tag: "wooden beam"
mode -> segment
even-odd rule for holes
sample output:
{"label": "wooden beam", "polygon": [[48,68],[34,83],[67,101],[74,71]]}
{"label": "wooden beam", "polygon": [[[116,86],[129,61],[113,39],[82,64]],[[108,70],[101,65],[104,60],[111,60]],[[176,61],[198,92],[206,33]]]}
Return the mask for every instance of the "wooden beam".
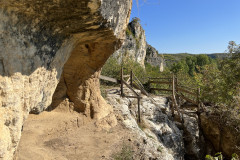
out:
{"label": "wooden beam", "polygon": [[141,123],[141,117],[140,104],[140,98],[138,98],[138,122]]}
{"label": "wooden beam", "polygon": [[193,100],[190,99],[186,97],[182,94],[179,96],[189,102],[194,103],[192,104],[198,105],[198,103]]}
{"label": "wooden beam", "polygon": [[100,76],[99,78],[103,80],[108,81],[115,83],[118,83],[118,80],[114,78],[109,77],[101,75]]}
{"label": "wooden beam", "polygon": [[124,78],[130,77],[130,75],[123,75],[123,79]]}
{"label": "wooden beam", "polygon": [[141,92],[142,93],[147,96],[148,96],[148,95],[147,91],[146,91],[137,85],[138,84],[133,83],[133,87],[140,90]]}
{"label": "wooden beam", "polygon": [[196,97],[197,97],[197,94],[188,90],[178,87],[177,86],[177,90],[180,92],[184,92],[192,95]]}
{"label": "wooden beam", "polygon": [[138,96],[140,97],[140,95],[129,85],[126,81],[122,80],[123,84],[124,84],[131,90]]}

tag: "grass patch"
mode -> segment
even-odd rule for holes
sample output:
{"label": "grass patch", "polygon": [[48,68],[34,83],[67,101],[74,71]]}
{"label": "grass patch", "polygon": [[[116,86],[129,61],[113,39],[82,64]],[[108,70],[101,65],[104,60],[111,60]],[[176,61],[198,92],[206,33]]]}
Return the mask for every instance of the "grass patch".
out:
{"label": "grass patch", "polygon": [[128,145],[124,144],[120,152],[117,153],[113,155],[114,160],[133,160],[133,152],[134,154],[132,147]]}
{"label": "grass patch", "polygon": [[107,94],[106,87],[105,87],[101,85],[100,88],[101,94],[104,99],[108,98],[107,97]]}

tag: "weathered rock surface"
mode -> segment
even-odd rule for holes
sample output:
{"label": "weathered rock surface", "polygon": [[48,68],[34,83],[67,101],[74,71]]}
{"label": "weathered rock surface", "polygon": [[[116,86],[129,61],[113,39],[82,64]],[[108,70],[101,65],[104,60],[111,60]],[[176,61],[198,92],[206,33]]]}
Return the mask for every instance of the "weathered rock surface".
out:
{"label": "weathered rock surface", "polygon": [[[118,89],[110,89],[107,93],[107,99],[109,103],[114,107],[114,111],[118,119],[122,121],[125,126],[139,137],[139,139],[144,139],[144,150],[142,153],[142,158],[145,159],[173,160],[179,160],[183,159],[184,155],[184,146],[183,142],[182,133],[177,127],[174,122],[170,120],[166,114],[162,113],[161,109],[162,110],[170,110],[166,102],[166,98],[158,97],[154,97],[156,104],[152,103],[152,99],[145,96],[141,99],[141,113],[143,124],[138,125],[136,121],[137,117],[137,104],[136,99],[122,98],[120,97]],[[124,93],[128,95],[132,95],[131,91],[127,89],[124,89]]]}
{"label": "weathered rock surface", "polygon": [[[239,126],[236,126],[230,125],[227,123],[221,124],[220,122],[223,120],[218,116],[208,115],[204,113],[202,114],[201,115],[201,126],[203,130],[205,136],[209,142],[213,145],[215,153],[216,152],[222,152],[225,156],[232,157],[230,156],[234,153],[238,153],[236,154],[240,155],[240,133]],[[212,153],[209,153],[207,150],[208,154],[210,154]]]}
{"label": "weathered rock surface", "polygon": [[55,108],[65,97],[69,97],[70,101],[74,103],[74,109],[79,112],[83,112],[87,116],[98,119],[107,115],[111,110],[100,95],[98,78],[100,69],[107,59],[121,44],[121,39],[124,39],[125,29],[129,20],[131,4],[131,0],[83,0],[79,1],[75,0],[42,1],[28,0],[16,1],[14,0],[0,1],[0,109],[0,159],[12,159],[20,138],[22,125],[30,112],[35,113],[39,113],[48,107],[52,103]]}
{"label": "weathered rock surface", "polygon": [[145,32],[142,27],[140,23],[136,18],[135,20],[134,20],[128,24],[128,28],[126,32],[126,38],[124,42],[122,47],[113,54],[113,57],[118,59],[119,63],[120,63],[125,60],[130,59],[131,59],[136,62],[138,62],[142,67],[146,66],[144,64],[146,53],[146,39]]}
{"label": "weathered rock surface", "polygon": [[183,123],[184,138],[185,156],[185,160],[200,160],[204,158],[205,157],[205,153],[204,144],[205,143],[204,138],[202,134],[201,130],[199,126],[199,119],[196,113],[190,113],[194,110],[188,110],[186,109],[184,110],[185,114],[183,114],[184,124]]}
{"label": "weathered rock surface", "polygon": [[163,72],[164,70],[165,65],[166,67],[164,60],[162,56],[161,58],[157,50],[153,47],[151,45],[147,44],[146,57],[145,59],[146,61],[147,62],[153,66],[155,66],[159,67],[160,72]]}

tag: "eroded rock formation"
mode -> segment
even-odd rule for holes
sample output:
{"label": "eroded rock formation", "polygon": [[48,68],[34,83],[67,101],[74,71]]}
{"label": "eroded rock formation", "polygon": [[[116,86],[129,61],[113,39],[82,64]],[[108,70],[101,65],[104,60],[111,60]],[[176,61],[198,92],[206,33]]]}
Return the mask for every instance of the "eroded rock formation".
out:
{"label": "eroded rock formation", "polygon": [[[54,0],[46,1],[24,0],[19,1],[11,0],[6,1],[0,1],[0,94],[0,159],[12,159],[14,153],[19,141],[23,124],[29,113],[39,113],[48,107],[52,102],[53,95],[54,93],[53,105],[59,104],[64,97],[68,97],[74,104],[74,109],[96,119],[106,116],[111,110],[105,103],[100,95],[98,78],[100,69],[109,56],[117,49],[121,46],[121,39],[124,39],[125,31],[129,19],[131,4],[131,0],[83,0],[79,1],[75,0]],[[57,92],[55,91],[58,84]]]}
{"label": "eroded rock formation", "polygon": [[221,152],[226,156],[231,157],[233,153],[240,154],[240,136],[239,125],[234,125],[228,122],[223,123],[223,119],[222,117],[210,114],[203,113],[202,115],[201,113],[201,126],[205,135],[206,139],[212,144],[214,150],[212,152],[212,148],[208,147],[207,150],[207,154],[214,154],[214,152]]}
{"label": "eroded rock formation", "polygon": [[129,59],[139,63],[142,67],[145,67],[144,63],[146,54],[146,39],[145,32],[137,18],[136,17],[133,21],[128,24],[128,28],[126,32],[126,38],[124,42],[122,47],[113,54],[113,57],[117,58],[119,62],[120,64],[123,59],[123,61]]}
{"label": "eroded rock formation", "polygon": [[145,60],[150,64],[153,66],[159,67],[160,72],[163,72],[164,70],[165,65],[166,67],[163,57],[160,56],[158,52],[155,48],[148,44],[147,45],[146,56]]}
{"label": "eroded rock formation", "polygon": [[[140,154],[134,155],[134,159],[139,159],[170,160],[182,160],[184,157],[184,149],[183,136],[182,132],[176,125],[168,116],[167,114],[162,112],[163,110],[169,113],[170,111],[169,107],[167,103],[167,99],[162,97],[157,96],[149,97],[142,95],[140,106],[141,112],[141,118],[142,124],[138,124],[136,120],[138,115],[138,107],[136,99],[130,98],[121,98],[119,94],[119,88],[115,89],[109,89],[107,92],[107,98],[108,102],[112,105],[116,114],[118,120],[122,122],[124,126],[137,136],[138,142],[138,147],[141,152]],[[133,96],[133,93],[130,89],[124,88],[124,94]],[[140,93],[139,89],[134,91]]]}

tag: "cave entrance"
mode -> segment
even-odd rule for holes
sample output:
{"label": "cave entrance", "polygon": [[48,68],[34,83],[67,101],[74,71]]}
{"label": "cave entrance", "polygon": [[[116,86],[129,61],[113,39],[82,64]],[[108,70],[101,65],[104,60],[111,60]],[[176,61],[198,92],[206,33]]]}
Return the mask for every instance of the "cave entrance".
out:
{"label": "cave entrance", "polygon": [[100,43],[94,42],[96,43],[83,44],[85,45],[80,44],[72,51],[71,55],[68,60],[65,64],[63,70],[59,83],[53,96],[52,103],[48,110],[50,111],[55,109],[68,110],[73,110],[86,116],[92,119],[99,119],[106,116],[111,112],[111,108],[104,100],[101,95],[99,78],[100,74],[101,68],[107,60],[110,55],[114,52],[115,48],[112,42]]}
{"label": "cave entrance", "polygon": [[86,141],[81,138],[85,136],[87,137],[93,135],[92,131],[97,129],[94,125],[94,121],[92,119],[97,120],[107,116],[112,112],[112,107],[105,102],[101,95],[99,79],[101,68],[107,60],[110,55],[115,51],[115,43],[110,41],[105,43],[94,43],[80,44],[76,46],[71,55],[65,64],[58,84],[52,99],[52,103],[45,112],[40,113],[39,115],[31,114],[25,122],[20,142],[16,154],[16,159],[30,159],[34,156],[34,159],[52,159],[52,157],[60,158],[63,153],[67,152],[70,159],[74,159],[74,156],[79,157],[84,153],[78,154],[77,151],[79,146],[86,145],[93,142],[90,138]]}

